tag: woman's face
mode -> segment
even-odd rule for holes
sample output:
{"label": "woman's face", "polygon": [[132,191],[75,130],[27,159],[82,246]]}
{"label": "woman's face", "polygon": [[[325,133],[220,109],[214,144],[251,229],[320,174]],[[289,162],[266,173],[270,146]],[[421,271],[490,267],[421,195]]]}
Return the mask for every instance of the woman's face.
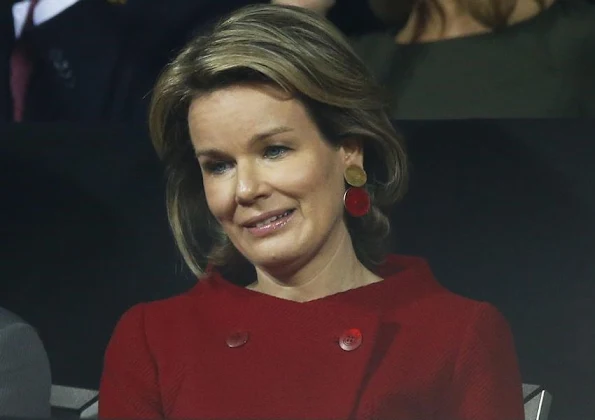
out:
{"label": "woman's face", "polygon": [[289,98],[274,87],[259,85],[237,85],[219,90],[193,100],[189,110],[189,127],[191,137],[203,175],[203,184],[209,209],[236,248],[255,265],[264,268],[276,269],[308,263],[312,259],[331,255],[346,231],[343,218],[344,170],[350,164],[363,165],[363,156],[359,147],[333,147],[325,140],[299,100]]}

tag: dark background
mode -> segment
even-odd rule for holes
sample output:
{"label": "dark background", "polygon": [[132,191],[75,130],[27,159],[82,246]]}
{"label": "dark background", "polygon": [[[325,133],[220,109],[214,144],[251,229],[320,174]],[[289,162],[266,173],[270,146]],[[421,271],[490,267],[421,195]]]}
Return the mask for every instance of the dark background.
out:
{"label": "dark background", "polygon": [[[129,0],[122,3],[111,3],[106,0],[86,0],[78,2],[50,20],[25,31],[23,38],[35,52],[33,61],[35,70],[29,82],[25,110],[24,121],[120,122],[146,124],[149,96],[157,77],[164,67],[191,38],[207,29],[220,18],[243,6],[270,2],[266,0]],[[12,7],[17,0],[0,0],[0,121],[12,122],[12,102],[9,84],[10,56],[15,46]],[[329,19],[348,36],[384,28],[367,6],[367,0],[341,0],[328,15]]]}
{"label": "dark background", "polygon": [[[494,303],[507,317],[515,335],[524,381],[546,385],[554,397],[550,420],[595,418],[595,181],[595,121],[451,121],[437,122],[405,121],[396,123],[407,138],[412,167],[410,192],[393,213],[393,250],[428,258],[440,282],[455,292]],[[10,125],[0,127],[0,216],[2,257],[0,261],[0,305],[20,315],[37,328],[47,347],[56,384],[97,388],[105,346],[118,317],[132,304],[180,293],[194,283],[178,257],[166,222],[161,169],[144,130],[123,126],[68,124]]]}

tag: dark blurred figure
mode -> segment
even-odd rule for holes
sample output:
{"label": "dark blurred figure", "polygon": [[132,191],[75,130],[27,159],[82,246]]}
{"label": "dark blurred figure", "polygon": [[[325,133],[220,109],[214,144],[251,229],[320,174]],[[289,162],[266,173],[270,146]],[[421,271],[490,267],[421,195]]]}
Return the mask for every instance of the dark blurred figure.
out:
{"label": "dark blurred figure", "polygon": [[[253,0],[40,0],[35,2],[32,15],[28,17],[32,0],[8,0],[0,6],[0,51],[2,66],[0,70],[0,120],[10,121],[15,119],[15,108],[12,98],[15,91],[13,79],[15,75],[22,79],[16,85],[27,85],[23,108],[23,115],[15,120],[30,121],[96,121],[145,122],[148,96],[158,74],[172,56],[194,35],[222,16],[242,6],[260,2]],[[378,29],[379,25],[365,0],[344,0],[330,18],[346,33],[355,34],[367,29]],[[25,56],[30,71],[15,65],[15,52]]]}
{"label": "dark blurred figure", "polygon": [[[586,117],[595,115],[595,5],[590,0],[369,0],[371,9],[392,26],[391,30],[368,34],[353,40],[356,50],[387,88],[393,117],[402,119]],[[278,2],[313,8],[312,4],[329,2],[326,0],[281,0]]]}
{"label": "dark blurred figure", "polygon": [[12,313],[0,307],[0,417],[35,418],[50,418],[50,410],[51,375],[48,358],[43,345],[34,328]]}
{"label": "dark blurred figure", "polygon": [[92,389],[98,386],[104,349],[116,322],[125,310],[140,300],[150,300],[171,296],[186,290],[195,281],[181,272],[170,236],[163,203],[160,167],[143,129],[107,124],[0,124],[0,192],[3,204],[0,208],[0,229],[3,247],[0,262],[0,306],[18,314],[36,327],[48,353],[54,383]]}

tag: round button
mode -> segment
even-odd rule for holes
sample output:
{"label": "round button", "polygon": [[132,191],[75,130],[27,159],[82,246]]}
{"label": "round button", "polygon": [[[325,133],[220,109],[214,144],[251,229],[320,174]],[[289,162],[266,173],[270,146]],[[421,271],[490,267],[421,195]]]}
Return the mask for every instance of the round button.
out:
{"label": "round button", "polygon": [[240,347],[247,343],[249,338],[249,334],[246,332],[242,332],[238,331],[231,334],[229,336],[226,341],[227,345],[231,348],[235,348]]}
{"label": "round button", "polygon": [[363,339],[362,335],[360,330],[356,329],[349,329],[343,333],[339,340],[339,346],[345,351],[351,351],[355,350],[361,346]]}

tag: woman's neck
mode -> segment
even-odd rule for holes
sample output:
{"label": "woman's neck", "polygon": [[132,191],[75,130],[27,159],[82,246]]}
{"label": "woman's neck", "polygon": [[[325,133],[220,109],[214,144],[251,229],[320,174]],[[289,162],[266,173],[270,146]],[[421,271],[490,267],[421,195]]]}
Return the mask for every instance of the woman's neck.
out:
{"label": "woman's neck", "polygon": [[[471,9],[461,6],[460,0],[436,0],[443,11],[443,16],[437,7],[430,4],[427,13],[427,21],[420,33],[416,35],[416,29],[421,18],[420,12],[418,8],[413,9],[405,25],[397,35],[395,39],[397,43],[404,44],[415,42],[422,43],[471,36],[490,32],[494,29],[476,19]],[[543,11],[542,7],[537,0],[518,0],[511,9],[505,25],[513,25],[531,18]],[[475,0],[480,8],[484,2],[486,9],[492,3],[488,0]],[[549,8],[556,0],[543,0],[544,8]]]}
{"label": "woman's neck", "polygon": [[305,302],[321,298],[383,280],[365,268],[357,258],[349,234],[345,228],[336,233],[337,238],[330,238],[326,246],[329,251],[321,250],[306,263],[300,262],[301,268],[293,270],[288,270],[283,273],[274,273],[257,267],[257,281],[249,286],[249,289],[280,298],[298,302]]}

